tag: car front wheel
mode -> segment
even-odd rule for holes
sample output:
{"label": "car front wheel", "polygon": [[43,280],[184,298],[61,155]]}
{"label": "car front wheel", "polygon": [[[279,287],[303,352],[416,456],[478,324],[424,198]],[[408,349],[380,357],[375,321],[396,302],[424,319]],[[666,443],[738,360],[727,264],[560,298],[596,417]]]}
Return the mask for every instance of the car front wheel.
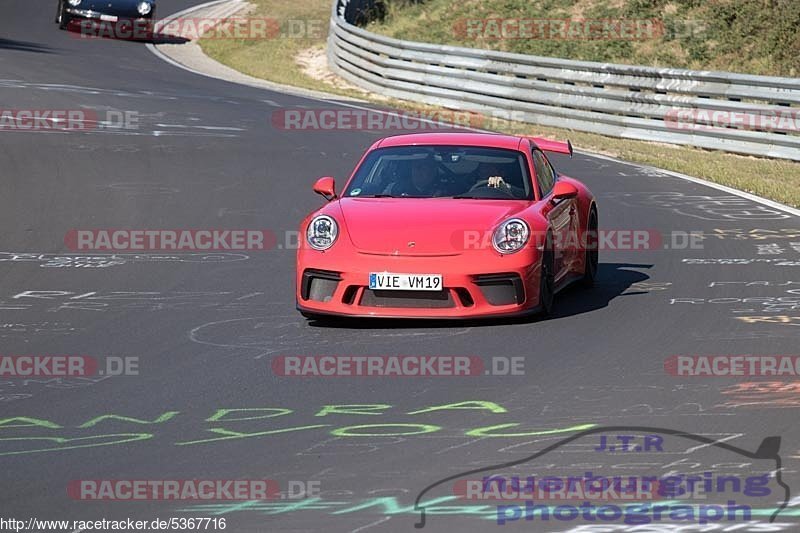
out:
{"label": "car front wheel", "polygon": [[58,14],[57,12],[56,22],[61,30],[66,30],[71,22],[71,18],[65,12],[65,6],[59,1]]}
{"label": "car front wheel", "polygon": [[546,240],[545,247],[542,253],[541,268],[541,275],[539,297],[539,305],[542,317],[548,316],[553,312],[555,293],[555,267],[554,254],[552,240],[552,235],[548,233]]}

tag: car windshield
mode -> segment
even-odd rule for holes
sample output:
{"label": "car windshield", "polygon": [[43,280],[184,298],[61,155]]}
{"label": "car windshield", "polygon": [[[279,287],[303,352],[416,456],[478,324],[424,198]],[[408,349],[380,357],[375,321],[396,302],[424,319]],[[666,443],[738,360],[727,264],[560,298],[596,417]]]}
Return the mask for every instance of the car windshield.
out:
{"label": "car windshield", "polygon": [[398,197],[431,198],[509,199],[529,200],[533,198],[531,183],[524,155],[520,151],[482,147],[433,146],[403,146],[377,149],[370,153],[359,167],[355,175],[344,192],[343,197]]}

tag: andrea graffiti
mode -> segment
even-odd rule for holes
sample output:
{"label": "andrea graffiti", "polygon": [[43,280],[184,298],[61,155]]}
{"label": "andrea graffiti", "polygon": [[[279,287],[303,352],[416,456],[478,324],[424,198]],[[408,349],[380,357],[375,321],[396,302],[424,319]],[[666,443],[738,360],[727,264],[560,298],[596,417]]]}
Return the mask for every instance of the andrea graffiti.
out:
{"label": "andrea graffiti", "polygon": [[[388,404],[342,404],[322,406],[308,418],[308,413],[304,417],[304,423],[280,423],[295,412],[291,408],[275,407],[218,408],[202,421],[195,438],[189,432],[184,439],[171,443],[176,446],[201,445],[240,439],[258,438],[312,431],[322,431],[325,436],[352,438],[408,437],[446,431],[443,426],[432,424],[429,416],[419,420],[416,416],[442,412],[473,412],[483,415],[501,415],[508,412],[506,408],[494,402],[479,400],[469,400],[455,403],[427,406],[394,415],[411,417],[387,422],[375,418],[385,414],[394,407]],[[182,415],[181,411],[164,411],[153,419],[137,418],[117,413],[98,414],[76,425],[65,424],[52,420],[27,416],[18,416],[0,419],[0,456],[51,452],[116,445],[154,439],[156,435],[150,432],[164,427]],[[561,427],[524,427],[522,422],[505,422],[456,430],[468,437],[509,438],[564,434],[589,429],[597,424],[586,423]],[[14,429],[25,429],[25,436],[9,435],[9,430]],[[44,434],[29,435],[34,428]],[[93,430],[91,435],[78,431],[87,429]],[[128,432],[133,427],[137,432]]]}

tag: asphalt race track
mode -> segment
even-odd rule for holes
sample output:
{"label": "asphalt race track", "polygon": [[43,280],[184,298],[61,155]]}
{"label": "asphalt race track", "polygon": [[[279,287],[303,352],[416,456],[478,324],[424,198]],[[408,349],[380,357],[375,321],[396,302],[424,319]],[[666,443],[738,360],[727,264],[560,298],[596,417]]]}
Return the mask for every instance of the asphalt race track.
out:
{"label": "asphalt race track", "polygon": [[[0,109],[74,109],[135,112],[139,122],[131,129],[97,127],[82,131],[0,131],[0,354],[80,354],[98,357],[138,357],[138,375],[53,378],[0,378],[0,518],[78,520],[225,517],[228,531],[412,531],[419,517],[412,505],[423,488],[461,472],[521,459],[585,427],[648,426],[702,435],[754,451],[765,436],[781,436],[782,477],[795,494],[800,488],[800,387],[796,377],[676,377],[665,371],[664,360],[673,355],[798,355],[800,332],[800,219],[786,212],[673,176],[587,155],[553,157],[561,172],[584,180],[598,197],[602,229],[647,230],[663,239],[650,250],[602,250],[598,286],[592,290],[570,289],[558,296],[555,316],[548,320],[459,323],[377,322],[309,323],[294,310],[294,254],[283,237],[323,201],[310,190],[317,176],[333,175],[342,183],[365,148],[381,135],[375,132],[280,131],[271,125],[271,113],[284,108],[329,108],[338,104],[239,86],[189,73],[161,61],[141,43],[76,38],[54,25],[55,1],[5,1],[0,27]],[[67,250],[64,236],[74,228],[258,228],[276,233],[279,246],[270,251],[223,254],[155,254],[117,259]],[[280,355],[461,355],[523,359],[525,375],[395,378],[358,377],[306,378],[276,376],[269,363]],[[84,501],[67,494],[71,480],[275,479],[284,491],[290,479],[320,484],[314,497],[251,501]],[[534,531],[678,531],[665,523],[646,530],[617,522],[519,520],[499,527],[491,512],[479,513],[452,499],[452,484],[432,489],[427,531],[492,531],[497,527]],[[699,443],[638,456],[581,450],[599,465],[629,474],[644,461],[660,473],[681,467],[738,473],[758,471],[757,461]],[[764,530],[784,494],[774,490],[748,524],[724,531],[798,531],[797,503],[793,502]],[[537,462],[536,475],[574,466],[576,456],[560,448]],[[159,0],[160,17],[187,7],[192,1]],[[703,234],[694,250],[669,242],[691,232]]]}

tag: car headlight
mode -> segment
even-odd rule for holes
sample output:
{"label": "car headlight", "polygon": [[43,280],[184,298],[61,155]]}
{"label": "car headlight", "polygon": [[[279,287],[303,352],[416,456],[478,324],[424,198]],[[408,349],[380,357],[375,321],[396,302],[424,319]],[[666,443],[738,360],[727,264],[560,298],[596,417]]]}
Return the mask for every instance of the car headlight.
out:
{"label": "car headlight", "polygon": [[82,0],[68,0],[68,2],[71,6],[75,7],[79,5],[80,4]]}
{"label": "car headlight", "polygon": [[145,15],[149,14],[152,10],[152,4],[151,4],[147,2],[140,2],[137,6],[137,11],[138,11],[140,15]]}
{"label": "car headlight", "polygon": [[508,254],[516,252],[523,248],[528,241],[530,236],[530,231],[526,222],[517,218],[513,218],[502,223],[494,232],[492,241],[494,246],[497,251],[503,254]]}
{"label": "car headlight", "polygon": [[332,217],[325,215],[320,215],[313,218],[307,229],[307,242],[314,250],[328,250],[334,243],[338,235],[338,226],[336,222]]}

